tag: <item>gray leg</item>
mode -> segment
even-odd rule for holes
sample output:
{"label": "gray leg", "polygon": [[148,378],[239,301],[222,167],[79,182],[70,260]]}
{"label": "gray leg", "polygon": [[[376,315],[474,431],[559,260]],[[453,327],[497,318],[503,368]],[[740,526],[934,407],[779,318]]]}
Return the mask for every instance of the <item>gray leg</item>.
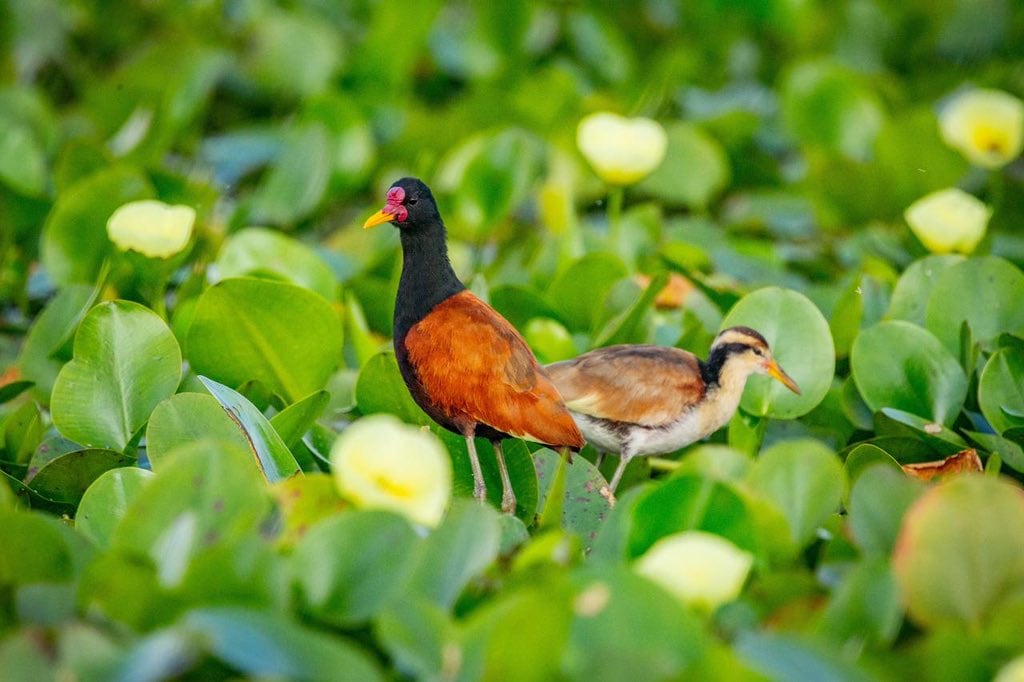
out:
{"label": "gray leg", "polygon": [[504,513],[509,514],[514,514],[516,510],[516,499],[503,453],[502,444],[500,440],[496,440],[492,442],[499,467],[502,483],[502,499],[501,508]]}
{"label": "gray leg", "polygon": [[611,493],[614,493],[629,462],[633,456],[633,452],[628,446],[624,446],[622,451],[620,454],[620,461],[616,469],[612,479],[609,483],[609,489]]}
{"label": "gray leg", "polygon": [[594,464],[595,468],[600,468],[605,458],[607,453],[602,450],[598,450],[595,457]]}
{"label": "gray leg", "polygon": [[474,479],[474,498],[481,503],[486,503],[486,487],[481,467],[475,446],[474,435],[475,429],[471,429],[469,432],[464,434],[466,439],[467,447]]}

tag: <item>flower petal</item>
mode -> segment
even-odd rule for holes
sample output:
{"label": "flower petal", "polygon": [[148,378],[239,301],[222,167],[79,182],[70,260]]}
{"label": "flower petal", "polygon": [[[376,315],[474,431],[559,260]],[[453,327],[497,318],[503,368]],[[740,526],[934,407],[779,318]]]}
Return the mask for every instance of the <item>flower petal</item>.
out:
{"label": "flower petal", "polygon": [[973,89],[957,96],[944,107],[939,116],[940,131],[945,142],[962,153],[972,163],[983,168],[1000,168],[1016,158],[1024,146],[1024,102],[1006,92],[988,89]]}
{"label": "flower petal", "polygon": [[739,595],[753,562],[753,555],[741,550],[721,536],[700,531],[687,531],[663,538],[653,545],[635,564],[636,571],[641,575],[657,583],[686,604],[711,611],[723,604],[733,600]]}
{"label": "flower petal", "polygon": [[972,252],[985,235],[992,210],[975,197],[957,188],[948,188],[927,195],[916,201],[904,211],[904,216],[911,229],[921,242],[933,253],[944,253],[957,252],[967,254]]}
{"label": "flower petal", "polygon": [[667,134],[660,124],[650,119],[642,118],[629,119],[609,112],[600,112],[585,117],[580,123],[577,130],[577,146],[600,177],[606,182],[617,185],[628,185],[639,181],[659,166],[664,158],[667,148]]}
{"label": "flower petal", "polygon": [[107,230],[110,240],[121,250],[133,250],[152,258],[168,258],[180,252],[187,246],[192,234],[196,213],[193,208],[183,205],[170,205],[157,200],[141,200],[125,204],[114,211],[107,223]]}

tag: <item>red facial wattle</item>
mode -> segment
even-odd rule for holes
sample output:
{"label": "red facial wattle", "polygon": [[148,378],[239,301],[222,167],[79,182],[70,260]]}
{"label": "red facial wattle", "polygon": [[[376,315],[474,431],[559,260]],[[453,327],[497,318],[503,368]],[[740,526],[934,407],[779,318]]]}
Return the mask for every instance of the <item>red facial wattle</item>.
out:
{"label": "red facial wattle", "polygon": [[363,227],[366,229],[387,222],[405,222],[408,218],[408,211],[404,203],[406,196],[405,190],[400,187],[391,187],[387,193],[385,206],[375,214],[366,220]]}

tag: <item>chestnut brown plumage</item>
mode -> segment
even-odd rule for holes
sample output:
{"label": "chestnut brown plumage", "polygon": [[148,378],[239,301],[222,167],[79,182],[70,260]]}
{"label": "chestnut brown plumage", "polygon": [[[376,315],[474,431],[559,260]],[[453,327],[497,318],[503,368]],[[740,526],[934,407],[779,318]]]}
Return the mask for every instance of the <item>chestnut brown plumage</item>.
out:
{"label": "chestnut brown plumage", "polygon": [[522,336],[499,313],[465,288],[456,276],[448,260],[445,228],[430,189],[416,178],[403,178],[390,187],[385,207],[366,221],[365,228],[391,221],[399,230],[403,249],[403,265],[394,314],[394,346],[399,368],[414,400],[438,424],[465,437],[474,477],[474,496],[483,502],[487,493],[473,437],[485,437],[493,443],[503,485],[502,510],[514,513],[516,502],[501,446],[503,437],[520,437],[561,449],[565,457],[584,446],[583,437],[544,369],[539,365]]}

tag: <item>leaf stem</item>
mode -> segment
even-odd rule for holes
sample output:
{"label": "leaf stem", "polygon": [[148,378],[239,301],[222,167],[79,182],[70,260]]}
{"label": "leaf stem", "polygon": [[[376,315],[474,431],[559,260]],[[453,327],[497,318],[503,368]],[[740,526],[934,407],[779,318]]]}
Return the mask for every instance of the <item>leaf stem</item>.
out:
{"label": "leaf stem", "polygon": [[624,195],[624,188],[621,186],[613,186],[610,190],[607,201],[607,217],[609,225],[609,245],[613,252],[618,252],[622,247],[621,217]]}

